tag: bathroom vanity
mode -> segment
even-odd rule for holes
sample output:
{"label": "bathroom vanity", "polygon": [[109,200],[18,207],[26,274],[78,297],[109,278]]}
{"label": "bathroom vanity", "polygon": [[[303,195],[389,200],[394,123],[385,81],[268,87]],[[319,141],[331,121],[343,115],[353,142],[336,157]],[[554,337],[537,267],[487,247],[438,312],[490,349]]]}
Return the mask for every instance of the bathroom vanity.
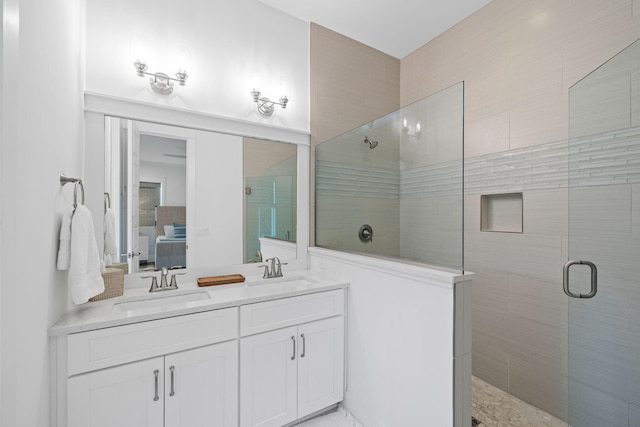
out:
{"label": "bathroom vanity", "polygon": [[293,273],[284,278],[272,279],[251,278],[244,283],[197,288],[195,283],[187,283],[178,290],[149,294],[145,288],[126,289],[123,297],[82,305],[68,313],[49,330],[52,343],[53,403],[56,425],[74,427],[99,426],[249,426],[282,426],[326,408],[342,400],[344,389],[344,355],[346,282]]}

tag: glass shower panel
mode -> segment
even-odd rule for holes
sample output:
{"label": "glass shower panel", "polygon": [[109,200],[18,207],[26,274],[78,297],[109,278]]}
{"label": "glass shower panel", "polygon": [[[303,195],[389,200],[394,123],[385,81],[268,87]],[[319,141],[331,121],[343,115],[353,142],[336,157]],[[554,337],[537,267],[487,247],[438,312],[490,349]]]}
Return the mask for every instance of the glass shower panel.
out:
{"label": "glass shower panel", "polygon": [[463,271],[463,110],[464,84],[460,83],[316,146],[316,245],[337,250],[387,257]]}
{"label": "glass shower panel", "polygon": [[296,241],[295,231],[296,227],[296,193],[295,176],[269,176],[247,177],[245,190],[246,204],[246,222],[245,233],[246,237],[245,248],[245,262],[258,261],[259,256],[257,254],[260,249],[259,237],[269,237],[292,242]]}
{"label": "glass shower panel", "polygon": [[[568,172],[569,232],[568,246],[569,260],[584,262],[571,266],[569,285],[570,294],[582,294],[583,298],[568,298],[568,421],[571,426],[640,426],[640,131],[640,42],[639,40],[570,88],[570,128]],[[595,297],[585,298],[592,290],[591,268],[584,261],[592,262],[597,269]]]}

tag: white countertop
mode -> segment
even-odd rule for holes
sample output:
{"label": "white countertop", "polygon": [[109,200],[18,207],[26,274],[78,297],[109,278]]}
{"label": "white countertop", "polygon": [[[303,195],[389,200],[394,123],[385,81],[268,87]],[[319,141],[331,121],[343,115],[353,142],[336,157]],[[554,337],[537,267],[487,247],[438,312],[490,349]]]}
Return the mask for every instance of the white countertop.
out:
{"label": "white countertop", "polygon": [[[61,335],[129,324],[195,313],[296,296],[344,288],[348,287],[348,282],[320,276],[315,274],[311,275],[309,271],[289,272],[284,278],[264,279],[259,275],[247,277],[244,283],[198,287],[195,281],[182,283],[178,280],[179,290],[174,290],[149,293],[147,288],[140,287],[125,289],[123,296],[84,304],[71,309],[56,322],[49,330],[49,335]],[[153,306],[129,311],[114,309],[114,305],[136,300],[162,298],[196,293],[207,292],[209,299],[176,303],[166,306]]]}

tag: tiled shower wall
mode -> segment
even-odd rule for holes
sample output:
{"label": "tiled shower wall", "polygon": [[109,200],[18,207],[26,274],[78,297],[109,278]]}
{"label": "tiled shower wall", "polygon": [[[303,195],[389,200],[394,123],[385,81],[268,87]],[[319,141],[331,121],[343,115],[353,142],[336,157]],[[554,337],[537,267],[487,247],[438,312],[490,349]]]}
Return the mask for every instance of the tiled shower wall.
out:
{"label": "tiled shower wall", "polygon": [[[640,36],[640,0],[544,0],[533,2],[505,0],[493,0],[489,5],[400,61],[400,102],[394,107],[393,84],[388,85],[385,93],[374,91],[382,111],[363,111],[362,105],[367,104],[366,94],[342,93],[335,89],[349,81],[360,82],[370,70],[359,66],[356,54],[359,50],[369,53],[366,47],[329,31],[325,43],[313,42],[324,29],[312,26],[312,95],[311,118],[312,138],[320,142],[402,106],[409,104],[461,81],[465,81],[465,270],[474,271],[473,340],[473,369],[475,374],[497,386],[560,417],[566,417],[567,397],[566,372],[567,302],[561,288],[562,265],[567,257],[567,189],[559,183],[566,182],[565,160],[569,118],[568,88]],[[480,233],[480,194],[522,190],[523,194],[524,233]],[[344,55],[345,48],[351,49],[343,63],[336,62],[336,49]],[[375,57],[374,64],[392,64],[394,58]],[[639,191],[634,183],[628,193],[637,195]],[[328,66],[317,58],[334,58]],[[354,118],[350,111],[361,112],[360,117]]]}
{"label": "tiled shower wall", "polygon": [[[315,235],[314,230],[316,202],[315,193],[315,146],[365,123],[398,109],[400,105],[400,60],[316,24],[311,24],[310,33],[311,49],[310,53],[311,71],[311,122],[310,203],[311,216],[310,221],[310,244],[315,245]],[[349,244],[360,245],[357,235],[359,225],[366,222],[366,218],[347,221],[343,218],[336,218],[337,223],[345,227],[338,236],[345,239],[350,236]],[[367,205],[364,211],[397,219],[397,207],[383,202],[383,205]],[[393,236],[394,230],[383,231],[379,231]],[[359,200],[359,203],[366,203],[373,199]],[[362,143],[358,142],[358,148],[362,149]]]}
{"label": "tiled shower wall", "polygon": [[[473,371],[475,375],[561,418],[567,415],[567,298],[562,291],[561,272],[568,255],[568,206],[566,158],[569,120],[568,88],[640,36],[640,0],[593,1],[547,0],[539,2],[515,2],[508,0],[495,0],[478,12],[402,60],[401,69],[401,104],[405,105],[459,81],[465,81],[465,269],[475,272],[473,287]],[[523,191],[523,233],[480,232],[480,195]],[[625,214],[604,213],[620,220]]]}

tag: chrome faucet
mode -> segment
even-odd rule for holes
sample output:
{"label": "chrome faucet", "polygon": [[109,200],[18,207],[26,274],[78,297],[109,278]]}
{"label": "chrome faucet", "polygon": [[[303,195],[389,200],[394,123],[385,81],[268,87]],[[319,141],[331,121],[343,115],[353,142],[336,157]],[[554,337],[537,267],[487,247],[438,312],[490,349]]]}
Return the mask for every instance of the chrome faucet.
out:
{"label": "chrome faucet", "polygon": [[168,273],[168,268],[166,267],[162,267],[161,272],[161,279],[159,287],[164,289],[168,287],[167,279]]}
{"label": "chrome faucet", "polygon": [[[170,284],[167,278],[169,274],[169,269],[166,267],[162,267],[161,271],[160,280],[160,284],[158,285],[157,276],[141,276],[141,278],[152,278],[151,286],[148,292],[155,292],[169,290],[177,290],[178,288],[177,281],[175,276],[179,275],[183,275],[186,273],[175,273],[171,275]],[[173,267],[170,269],[174,269]]]}
{"label": "chrome faucet", "polygon": [[278,257],[274,257],[264,260],[268,263],[270,262],[270,265],[268,264],[258,266],[260,268],[264,268],[263,280],[264,279],[280,277],[283,277],[281,266],[283,265],[287,265],[287,263],[282,263]]}

